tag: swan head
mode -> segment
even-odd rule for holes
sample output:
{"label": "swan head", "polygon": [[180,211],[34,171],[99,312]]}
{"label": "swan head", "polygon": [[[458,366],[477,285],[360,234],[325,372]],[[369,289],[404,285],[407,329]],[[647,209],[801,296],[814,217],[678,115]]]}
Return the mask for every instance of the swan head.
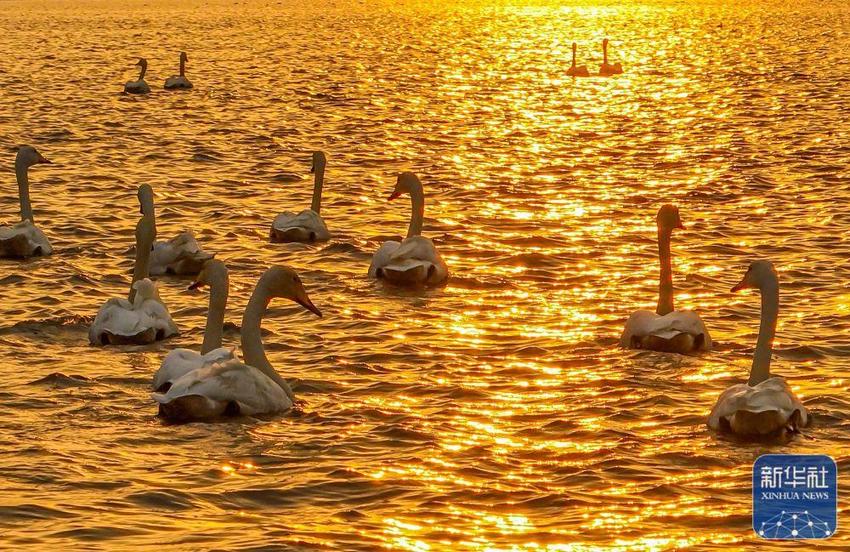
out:
{"label": "swan head", "polygon": [[671,204],[664,204],[659,210],[656,218],[659,229],[671,231],[674,229],[684,229],[684,226],[681,220],[678,207]]}
{"label": "swan head", "polygon": [[577,49],[577,43],[575,42],[573,42],[571,47],[573,52],[575,53]]}
{"label": "swan head", "polygon": [[186,53],[181,51],[180,54],[180,61],[183,62],[188,62],[188,57]]}
{"label": "swan head", "polygon": [[412,172],[403,172],[398,177],[394,190],[387,200],[395,199],[406,193],[411,194],[413,190],[419,189],[423,188],[421,182],[417,176]]}
{"label": "swan head", "polygon": [[310,172],[314,173],[321,168],[323,169],[326,164],[326,156],[324,152],[320,151],[315,151],[312,155],[312,164]]}
{"label": "swan head", "polygon": [[139,58],[138,62],[134,65],[143,68],[147,68],[147,62],[145,58]]}
{"label": "swan head", "polygon": [[751,263],[747,271],[741,281],[732,288],[730,292],[736,292],[745,289],[757,289],[762,290],[769,286],[778,286],[778,276],[772,262],[765,260],[758,260]]}
{"label": "swan head", "polygon": [[603,41],[603,48],[607,48],[609,41],[609,39],[608,38],[604,38]]}
{"label": "swan head", "polygon": [[17,153],[15,162],[16,166],[21,166],[28,168],[37,164],[50,164],[51,162],[40,154],[33,146],[25,145],[20,147]]}
{"label": "swan head", "polygon": [[137,196],[140,204],[140,213],[144,215],[153,214],[154,210],[154,198],[153,191],[150,185],[146,184],[139,185]]}
{"label": "swan head", "polygon": [[224,262],[216,259],[212,259],[205,262],[195,281],[190,284],[187,289],[192,290],[200,288],[206,285],[212,285],[216,282],[228,282],[228,270]]}
{"label": "swan head", "polygon": [[293,269],[283,266],[273,266],[266,271],[260,279],[258,287],[263,287],[269,298],[282,298],[291,300],[320,317],[322,317],[321,311],[313,304],[308,295],[299,276]]}

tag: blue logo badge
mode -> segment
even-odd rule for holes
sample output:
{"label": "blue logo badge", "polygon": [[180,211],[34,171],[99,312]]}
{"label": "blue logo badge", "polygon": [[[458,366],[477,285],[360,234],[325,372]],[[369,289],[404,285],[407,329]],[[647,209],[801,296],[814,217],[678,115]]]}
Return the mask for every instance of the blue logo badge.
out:
{"label": "blue logo badge", "polygon": [[758,457],[753,467],[753,529],[760,537],[768,539],[822,539],[831,536],[837,530],[837,465],[831,457],[824,455],[769,454]]}

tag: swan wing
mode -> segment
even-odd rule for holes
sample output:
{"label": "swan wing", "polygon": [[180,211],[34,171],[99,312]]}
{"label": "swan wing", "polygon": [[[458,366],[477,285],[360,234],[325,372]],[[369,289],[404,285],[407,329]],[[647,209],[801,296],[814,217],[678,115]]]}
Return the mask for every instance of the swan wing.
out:
{"label": "swan wing", "polygon": [[221,347],[202,355],[199,353],[186,348],[180,348],[170,351],[163,360],[160,367],[154,376],[152,386],[153,390],[159,390],[167,383],[171,383],[188,373],[209,364],[225,362],[236,358],[234,350],[229,348]]}
{"label": "swan wing", "polygon": [[177,274],[197,274],[207,260],[213,259],[214,255],[204,252],[191,232],[187,231],[179,234],[170,240],[163,242],[156,242],[151,253],[150,270],[151,275],[159,275],[171,272]]}
{"label": "swan wing", "polygon": [[146,316],[141,312],[134,309],[132,304],[124,298],[113,298],[108,300],[101,306],[89,331],[90,343],[100,343],[100,337],[105,331],[115,335],[128,336],[136,335],[146,328],[148,321]]}
{"label": "swan wing", "polygon": [[389,263],[393,253],[401,246],[400,242],[391,240],[384,242],[374,255],[367,275],[372,278],[376,278],[378,269],[381,269]]}
{"label": "swan wing", "polygon": [[402,241],[398,248],[391,252],[388,262],[382,268],[387,279],[398,283],[423,284],[436,284],[445,281],[448,277],[448,269],[446,264],[430,239],[419,236],[413,236]]}
{"label": "swan wing", "polygon": [[698,314],[693,311],[674,311],[662,316],[647,310],[639,310],[632,314],[628,320],[620,340],[620,345],[624,347],[630,347],[633,337],[655,336],[665,340],[669,340],[681,334],[696,336],[702,335],[704,339],[700,348],[705,351],[711,349],[712,341],[707,329]]}
{"label": "swan wing", "polygon": [[52,247],[44,233],[29,220],[25,220],[10,226],[0,227],[0,257],[28,257],[40,255],[51,255]]}
{"label": "swan wing", "polygon": [[[800,412],[800,426],[808,426],[809,418],[807,410],[782,377],[774,376],[754,386],[746,384],[738,384],[729,388],[722,393],[709,415],[708,426],[716,430],[722,429],[724,421],[735,431],[741,433],[754,433],[765,434],[780,429],[791,420],[795,412]],[[755,427],[749,428],[744,425],[744,420],[756,423],[770,420],[769,427]],[[772,414],[768,417],[753,415]]]}
{"label": "swan wing", "polygon": [[[285,212],[278,215],[274,220],[272,224],[273,230],[283,234],[291,234],[295,238],[299,238],[292,241],[326,241],[332,237],[322,217],[311,209],[306,209],[297,214],[290,212]],[[300,238],[303,234],[303,239]]]}
{"label": "swan wing", "polygon": [[144,319],[149,326],[163,331],[163,337],[167,337],[177,334],[178,330],[167,308],[158,297],[145,299],[138,310],[143,314]]}

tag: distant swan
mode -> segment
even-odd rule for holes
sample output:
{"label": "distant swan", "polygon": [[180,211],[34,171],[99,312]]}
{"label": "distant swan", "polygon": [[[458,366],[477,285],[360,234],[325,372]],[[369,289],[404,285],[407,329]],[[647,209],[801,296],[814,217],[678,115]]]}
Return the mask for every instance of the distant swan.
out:
{"label": "distant swan", "polygon": [[151,255],[150,268],[150,275],[174,274],[179,275],[196,275],[208,260],[212,259],[214,255],[203,251],[191,231],[184,231],[168,241],[158,241],[154,244]]}
{"label": "distant swan", "polygon": [[273,221],[270,232],[270,238],[272,242],[305,242],[326,241],[330,239],[331,235],[320,213],[324,174],[326,163],[326,156],[322,151],[313,152],[311,172],[315,175],[313,195],[310,209],[306,209],[297,214],[287,211],[280,214]]}
{"label": "distant swan", "polygon": [[407,236],[402,242],[392,241],[385,242],[374,255],[368,274],[372,278],[384,279],[394,284],[412,286],[443,284],[448,278],[449,274],[447,266],[431,240],[421,236],[424,214],[424,193],[422,184],[418,177],[410,171],[399,175],[395,188],[388,200],[394,199],[405,193],[410,193],[412,204],[412,213]]}
{"label": "distant swan", "polygon": [[590,75],[586,65],[583,65],[577,68],[576,61],[576,55],[577,45],[574,41],[572,44],[572,61],[570,69],[566,72],[568,76],[579,77],[589,77]]}
{"label": "distant swan", "polygon": [[138,190],[138,197],[141,207],[142,217],[136,225],[136,255],[132,282],[128,299],[118,298],[109,299],[99,310],[89,332],[90,343],[94,345],[125,344],[146,344],[177,334],[177,329],[166,307],[160,299],[156,285],[148,277],[151,248],[156,236],[155,218],[152,187],[143,183]]}
{"label": "distant swan", "polygon": [[600,67],[599,74],[601,76],[610,76],[624,73],[623,72],[622,66],[619,62],[612,65],[608,63],[608,56],[607,52],[609,40],[606,37],[603,41],[603,62]]}
{"label": "distant swan", "polygon": [[639,310],[632,314],[628,320],[620,341],[621,346],[626,347],[679,353],[683,354],[703,350],[710,350],[712,346],[711,338],[699,315],[692,311],[675,311],[674,306],[670,244],[673,229],[684,229],[678,208],[672,205],[663,205],[658,212],[657,217],[659,256],[661,266],[658,305],[655,313],[645,310]]}
{"label": "distant swan", "polygon": [[169,90],[188,89],[194,88],[192,84],[185,75],[185,64],[188,60],[187,54],[184,52],[180,52],[180,70],[179,75],[168,77],[165,82],[164,88]]}
{"label": "distant swan", "polygon": [[271,299],[278,297],[292,300],[318,316],[322,314],[312,303],[295,271],[286,267],[272,267],[266,271],[260,279],[250,299],[242,320],[241,335],[244,363],[234,358],[223,362],[204,365],[175,380],[165,393],[152,393],[153,398],[160,406],[160,414],[166,418],[178,421],[208,420],[224,416],[266,414],[280,412],[288,409],[294,404],[294,396],[288,383],[274,369],[265,355],[261,335],[262,318]]}
{"label": "distant swan", "polygon": [[123,88],[126,93],[137,94],[146,94],[150,92],[150,88],[144,79],[147,69],[147,62],[144,58],[140,58],[136,65],[136,66],[140,67],[140,74],[138,80],[134,81],[128,81]]}
{"label": "distant swan", "polygon": [[0,258],[25,258],[34,256],[50,255],[53,251],[49,241],[42,231],[34,225],[34,216],[30,201],[28,171],[29,167],[38,164],[47,164],[52,163],[45,158],[32,146],[22,146],[17,153],[15,163],[15,169],[19,193],[21,221],[11,226],[0,226]]}
{"label": "distant swan", "polygon": [[768,260],[754,261],[739,284],[732,288],[732,292],[748,288],[758,289],[761,294],[761,318],[757,342],[748,383],[734,385],[722,393],[709,416],[708,426],[715,430],[732,432],[743,437],[759,438],[772,437],[786,437],[809,424],[810,418],[806,409],[782,377],[770,376],[771,350],[776,328],[779,305],[779,281],[773,265]]}
{"label": "distant swan", "polygon": [[163,361],[153,380],[153,390],[163,393],[169,389],[173,381],[190,372],[208,364],[227,361],[235,358],[233,350],[222,346],[222,337],[225,311],[228,297],[229,285],[228,271],[224,263],[218,260],[210,260],[204,265],[195,282],[190,285],[188,289],[195,289],[206,285],[210,286],[209,304],[203,342],[199,353],[185,348],[178,348],[170,351]]}

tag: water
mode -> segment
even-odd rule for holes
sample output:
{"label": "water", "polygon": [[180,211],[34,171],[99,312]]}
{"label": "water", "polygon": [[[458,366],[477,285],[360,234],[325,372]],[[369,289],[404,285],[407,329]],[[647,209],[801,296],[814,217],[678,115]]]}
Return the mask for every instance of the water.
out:
{"label": "water", "polygon": [[[850,346],[849,242],[850,80],[844,69],[850,40],[850,9],[843,1],[659,2],[278,2],[89,2],[12,0],[0,12],[0,140],[3,154],[2,219],[13,220],[18,210],[12,165],[16,145],[29,142],[58,164],[31,170],[35,219],[54,243],[54,257],[24,262],[0,261],[0,538],[7,547],[238,549],[278,545],[294,549],[548,550],[721,548],[751,546],[749,468],[765,452],[828,453],[846,476],[850,454],[847,365]],[[183,333],[154,347],[89,348],[86,327],[105,298],[126,293],[137,207],[134,188],[144,181],[155,187],[161,239],[188,227],[232,269],[228,321],[237,324],[259,273],[274,262],[295,266],[324,319],[278,301],[264,323],[269,358],[305,402],[300,411],[259,420],[165,427],[147,393],[150,379],[168,349],[201,344],[207,295],[185,291],[187,280],[163,278],[161,292]],[[746,378],[758,324],[758,299],[753,293],[729,294],[752,258],[770,257],[781,271],[782,305],[773,371],[787,377],[814,416],[815,425],[788,446],[742,444],[713,435],[703,423],[720,391]],[[702,358],[624,351],[615,345],[627,315],[656,303],[655,211],[664,201],[679,204],[686,229],[673,235],[677,305],[699,309],[718,348]],[[399,170],[416,170],[426,186],[426,235],[434,239],[454,273],[447,287],[420,293],[388,289],[364,278],[371,255],[386,237],[405,232],[410,205],[386,200]],[[315,148],[329,153],[323,213],[336,238],[319,246],[268,244],[268,226],[276,213],[310,205],[309,158]],[[579,62],[597,69],[604,36],[627,73],[613,79],[564,78],[572,40],[579,43]],[[150,97],[120,95],[139,55],[149,59]],[[176,71],[181,48],[188,52],[191,93],[165,93],[160,84]],[[819,548],[846,549],[850,536],[841,529]],[[237,345],[239,331],[232,325],[224,340]]]}

